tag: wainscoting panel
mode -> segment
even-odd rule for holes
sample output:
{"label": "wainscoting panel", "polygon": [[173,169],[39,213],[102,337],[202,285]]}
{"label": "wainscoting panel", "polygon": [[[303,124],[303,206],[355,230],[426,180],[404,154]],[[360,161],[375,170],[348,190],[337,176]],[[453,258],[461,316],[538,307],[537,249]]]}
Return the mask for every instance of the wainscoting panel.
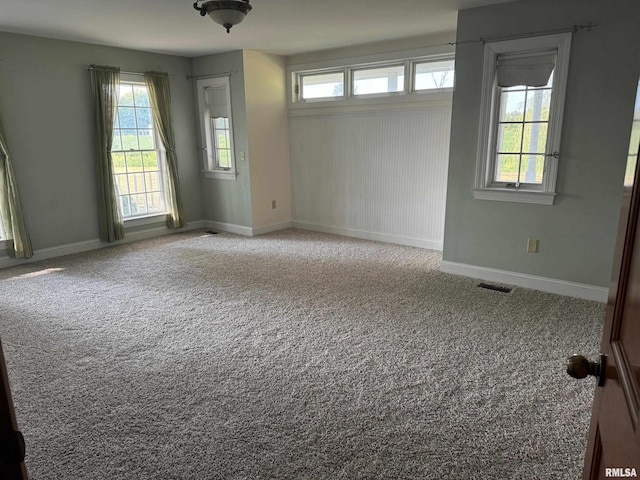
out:
{"label": "wainscoting panel", "polygon": [[451,109],[438,107],[422,110],[392,111],[289,117],[290,126],[293,224],[306,224],[406,239],[411,242],[420,241],[441,245],[443,241]]}

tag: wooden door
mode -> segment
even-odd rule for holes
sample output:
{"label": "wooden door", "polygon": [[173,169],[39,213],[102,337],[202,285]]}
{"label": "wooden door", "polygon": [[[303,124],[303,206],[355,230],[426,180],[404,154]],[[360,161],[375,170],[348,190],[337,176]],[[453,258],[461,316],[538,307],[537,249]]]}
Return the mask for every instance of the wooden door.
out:
{"label": "wooden door", "polygon": [[583,475],[583,480],[615,478],[640,478],[640,169],[640,156],[638,154],[634,179],[629,186],[625,186],[623,206],[620,218],[617,243],[602,341],[600,359],[590,362],[577,355],[570,359],[568,373],[581,379],[590,374],[598,377],[593,408]]}
{"label": "wooden door", "polygon": [[23,438],[18,429],[11,396],[7,372],[2,346],[0,341],[0,478],[4,480],[27,480],[27,475],[25,466],[23,461],[25,450]]}

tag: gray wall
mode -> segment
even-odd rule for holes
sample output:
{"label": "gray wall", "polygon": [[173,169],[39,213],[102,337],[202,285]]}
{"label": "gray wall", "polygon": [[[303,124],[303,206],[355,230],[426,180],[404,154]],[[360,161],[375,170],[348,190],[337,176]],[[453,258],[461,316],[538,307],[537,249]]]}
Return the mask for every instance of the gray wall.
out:
{"label": "gray wall", "polygon": [[[231,100],[234,141],[236,158],[237,180],[204,178],[201,174],[201,185],[205,220],[247,227],[252,227],[251,190],[249,171],[249,161],[240,162],[240,152],[248,152],[247,120],[246,115],[243,52],[238,51],[195,58],[191,60],[192,75],[213,75],[234,72],[230,77]],[[198,117],[197,90],[193,79],[194,85],[193,95],[194,119]],[[200,127],[197,125],[197,137],[200,149],[206,144],[200,137]],[[197,160],[201,170],[203,165],[200,152]]]}
{"label": "gray wall", "polygon": [[[640,33],[637,22],[640,17],[640,3],[636,0],[617,0],[613,2],[598,0],[525,0],[517,2],[461,11],[458,18],[458,41],[565,28],[590,21],[598,25],[591,32],[581,31],[573,36],[557,186],[558,195],[553,206],[474,200],[470,189],[474,183],[483,59],[483,44],[475,43],[459,45],[456,52],[456,89],[454,95],[443,259],[448,261],[606,287],[609,281],[636,90],[640,69],[639,53]],[[539,239],[539,254],[526,253],[526,238]]]}
{"label": "gray wall", "polygon": [[91,88],[87,66],[91,64],[118,66],[124,71],[141,72],[148,70],[166,71],[171,74],[172,104],[180,178],[187,221],[202,220],[201,196],[191,83],[186,77],[190,69],[189,60],[184,58],[6,33],[0,33],[0,97],[0,109],[23,205],[25,219],[35,250],[98,239],[99,235],[98,222]]}

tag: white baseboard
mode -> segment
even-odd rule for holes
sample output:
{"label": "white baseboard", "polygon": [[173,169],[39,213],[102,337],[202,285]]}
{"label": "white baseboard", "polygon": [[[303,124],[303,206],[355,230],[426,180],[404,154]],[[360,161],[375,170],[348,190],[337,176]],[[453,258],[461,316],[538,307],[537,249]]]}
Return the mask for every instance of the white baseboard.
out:
{"label": "white baseboard", "polygon": [[595,286],[584,284],[508,271],[448,261],[441,261],[440,271],[447,273],[490,281],[562,295],[606,303],[608,296],[608,288]]}
{"label": "white baseboard", "polygon": [[253,228],[235,224],[205,220],[204,223],[207,228],[215,231],[219,231],[236,234],[244,236],[255,236],[289,228],[292,226],[290,222],[280,223]]}
{"label": "white baseboard", "polygon": [[409,237],[352,229],[315,224],[295,221],[291,223],[291,227],[309,230],[346,236],[351,237],[384,242],[436,250],[442,251],[444,242],[436,240],[427,240]]}
{"label": "white baseboard", "polygon": [[216,231],[219,231],[236,234],[244,236],[253,236],[253,229],[250,227],[234,224],[205,220],[204,222],[205,228]]}
{"label": "white baseboard", "polygon": [[292,226],[291,222],[284,222],[286,223],[281,223],[269,225],[253,228],[253,235],[255,236],[264,234],[285,229],[293,227]]}
{"label": "white baseboard", "polygon": [[204,221],[189,222],[187,226],[180,229],[170,229],[166,227],[156,227],[130,232],[125,231],[125,239],[115,242],[105,242],[99,239],[95,239],[86,241],[62,245],[48,248],[35,250],[33,256],[29,259],[5,257],[0,259],[0,268],[4,268],[22,264],[34,262],[97,249],[157,237],[174,233],[203,229],[205,225]]}

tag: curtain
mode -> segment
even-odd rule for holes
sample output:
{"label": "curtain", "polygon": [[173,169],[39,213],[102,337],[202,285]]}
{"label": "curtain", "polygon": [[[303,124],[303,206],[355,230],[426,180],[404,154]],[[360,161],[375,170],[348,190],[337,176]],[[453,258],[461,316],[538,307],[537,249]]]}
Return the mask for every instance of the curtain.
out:
{"label": "curtain", "polygon": [[105,241],[110,242],[124,239],[124,226],[121,213],[118,204],[117,190],[113,173],[113,166],[111,153],[115,116],[117,107],[120,78],[120,69],[116,67],[97,66],[93,65],[90,70],[91,76],[94,110],[94,120],[96,147],[99,219],[100,225],[100,238]]}
{"label": "curtain", "polygon": [[11,257],[29,258],[33,256],[33,252],[29,234],[26,228],[22,214],[21,204],[10,158],[7,144],[1,120],[0,122],[0,216],[5,238],[8,242],[8,252]]}
{"label": "curtain", "polygon": [[184,218],[178,175],[178,165],[175,147],[175,137],[171,112],[171,100],[168,74],[161,72],[145,72],[144,77],[149,94],[153,115],[154,125],[160,137],[166,152],[167,175],[165,175],[165,194],[168,209],[167,224],[168,228],[180,228],[186,225]]}
{"label": "curtain", "polygon": [[538,87],[545,86],[548,82],[552,72],[555,67],[556,59],[556,54],[545,53],[543,54],[516,56],[498,56],[497,65],[497,70],[498,86],[503,87],[523,86]]}

